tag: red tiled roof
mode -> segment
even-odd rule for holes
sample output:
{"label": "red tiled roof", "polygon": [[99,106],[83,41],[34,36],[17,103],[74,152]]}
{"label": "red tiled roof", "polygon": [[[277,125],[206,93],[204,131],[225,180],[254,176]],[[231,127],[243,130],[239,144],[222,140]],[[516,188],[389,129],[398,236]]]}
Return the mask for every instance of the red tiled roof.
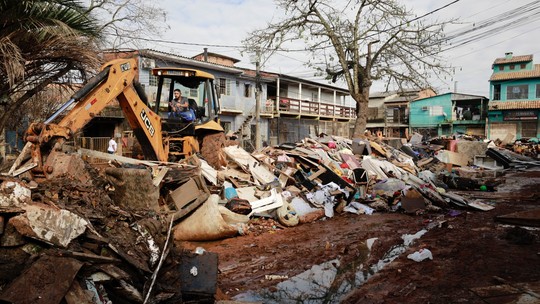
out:
{"label": "red tiled roof", "polygon": [[514,79],[535,78],[540,77],[540,64],[535,64],[533,69],[531,70],[524,70],[512,72],[503,72],[493,73],[490,78],[490,81],[494,81],[507,80]]}
{"label": "red tiled roof", "polygon": [[522,109],[540,109],[540,100],[531,100],[527,101],[490,101],[489,104],[489,110],[499,110]]}
{"label": "red tiled roof", "polygon": [[533,55],[522,55],[520,56],[514,56],[510,58],[497,58],[494,62],[493,64],[501,64],[514,63],[532,61],[533,59]]}

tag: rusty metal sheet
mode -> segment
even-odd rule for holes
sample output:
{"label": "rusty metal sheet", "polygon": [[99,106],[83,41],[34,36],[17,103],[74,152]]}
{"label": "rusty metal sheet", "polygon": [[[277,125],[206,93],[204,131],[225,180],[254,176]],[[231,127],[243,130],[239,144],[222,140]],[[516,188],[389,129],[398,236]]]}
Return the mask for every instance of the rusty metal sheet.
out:
{"label": "rusty metal sheet", "polygon": [[75,277],[83,263],[71,258],[56,257],[50,256],[42,256],[8,286],[0,295],[0,300],[6,301],[19,304],[51,304],[60,303],[70,288]]}

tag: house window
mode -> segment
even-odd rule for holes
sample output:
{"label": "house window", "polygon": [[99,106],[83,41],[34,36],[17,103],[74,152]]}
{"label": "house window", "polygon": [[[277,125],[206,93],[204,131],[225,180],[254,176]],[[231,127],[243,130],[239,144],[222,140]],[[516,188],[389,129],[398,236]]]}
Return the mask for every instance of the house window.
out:
{"label": "house window", "polygon": [[528,85],[516,85],[512,86],[507,86],[507,98],[508,100],[519,99],[527,99],[528,97]]}
{"label": "house window", "polygon": [[540,84],[537,84],[536,87],[536,98],[540,98]]}
{"label": "house window", "polygon": [[251,97],[252,95],[252,85],[250,84],[244,84],[244,97]]}
{"label": "house window", "polygon": [[219,90],[221,95],[231,95],[231,83],[230,79],[223,78],[219,78]]}
{"label": "house window", "polygon": [[198,91],[195,87],[195,89],[189,89],[189,97],[198,97]]}
{"label": "house window", "polygon": [[442,116],[443,114],[443,107],[441,106],[433,106],[429,107],[429,115],[432,116]]}
{"label": "house window", "polygon": [[152,74],[151,70],[147,71],[149,72],[149,85],[152,86],[156,86],[158,85],[158,81],[157,76],[152,75]]}
{"label": "house window", "polygon": [[500,100],[501,94],[501,86],[500,84],[496,84],[495,86],[494,84],[494,91],[493,100]]}
{"label": "house window", "polygon": [[504,66],[499,66],[499,71],[503,71],[504,70]]}
{"label": "house window", "polygon": [[523,62],[520,66],[521,69],[525,69],[526,68],[526,64],[524,63]]}
{"label": "house window", "polygon": [[225,132],[225,135],[228,131],[232,130],[232,126],[231,122],[221,121],[220,123]]}
{"label": "house window", "polygon": [[522,137],[527,138],[536,137],[537,133],[537,125],[536,121],[532,122],[522,122],[521,125],[522,128],[521,133]]}
{"label": "house window", "polygon": [[515,69],[515,65],[512,64],[509,66],[510,70],[514,70]]}

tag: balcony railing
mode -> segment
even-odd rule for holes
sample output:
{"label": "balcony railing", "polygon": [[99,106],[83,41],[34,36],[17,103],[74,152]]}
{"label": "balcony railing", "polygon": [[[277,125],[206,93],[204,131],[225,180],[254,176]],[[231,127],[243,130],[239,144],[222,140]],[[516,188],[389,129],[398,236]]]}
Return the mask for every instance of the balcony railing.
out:
{"label": "balcony railing", "polygon": [[356,118],[355,107],[340,105],[336,105],[332,103],[320,102],[315,102],[307,100],[303,100],[292,98],[280,98],[278,103],[275,97],[269,99],[276,105],[275,109],[276,109],[275,113],[291,114],[300,115],[334,118],[349,118],[351,119]]}
{"label": "balcony railing", "polygon": [[387,116],[386,121],[387,123],[396,124],[408,124],[409,119],[408,115],[403,114],[405,113],[399,113],[401,114],[396,114],[389,116]]}

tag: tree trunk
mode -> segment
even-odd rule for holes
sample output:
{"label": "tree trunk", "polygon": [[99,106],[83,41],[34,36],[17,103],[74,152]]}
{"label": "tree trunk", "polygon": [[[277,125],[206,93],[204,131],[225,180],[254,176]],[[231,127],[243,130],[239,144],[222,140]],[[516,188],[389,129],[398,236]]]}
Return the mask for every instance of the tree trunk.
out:
{"label": "tree trunk", "polygon": [[[351,96],[356,102],[356,116],[357,116],[353,130],[352,139],[359,138],[363,136],[366,129],[367,121],[367,112],[368,108],[369,94],[359,93],[351,94]],[[366,91],[369,92],[369,89]]]}
{"label": "tree trunk", "polygon": [[7,106],[0,106],[1,110],[2,108],[3,115],[0,115],[0,132],[1,134],[4,130],[10,113],[8,113]]}

